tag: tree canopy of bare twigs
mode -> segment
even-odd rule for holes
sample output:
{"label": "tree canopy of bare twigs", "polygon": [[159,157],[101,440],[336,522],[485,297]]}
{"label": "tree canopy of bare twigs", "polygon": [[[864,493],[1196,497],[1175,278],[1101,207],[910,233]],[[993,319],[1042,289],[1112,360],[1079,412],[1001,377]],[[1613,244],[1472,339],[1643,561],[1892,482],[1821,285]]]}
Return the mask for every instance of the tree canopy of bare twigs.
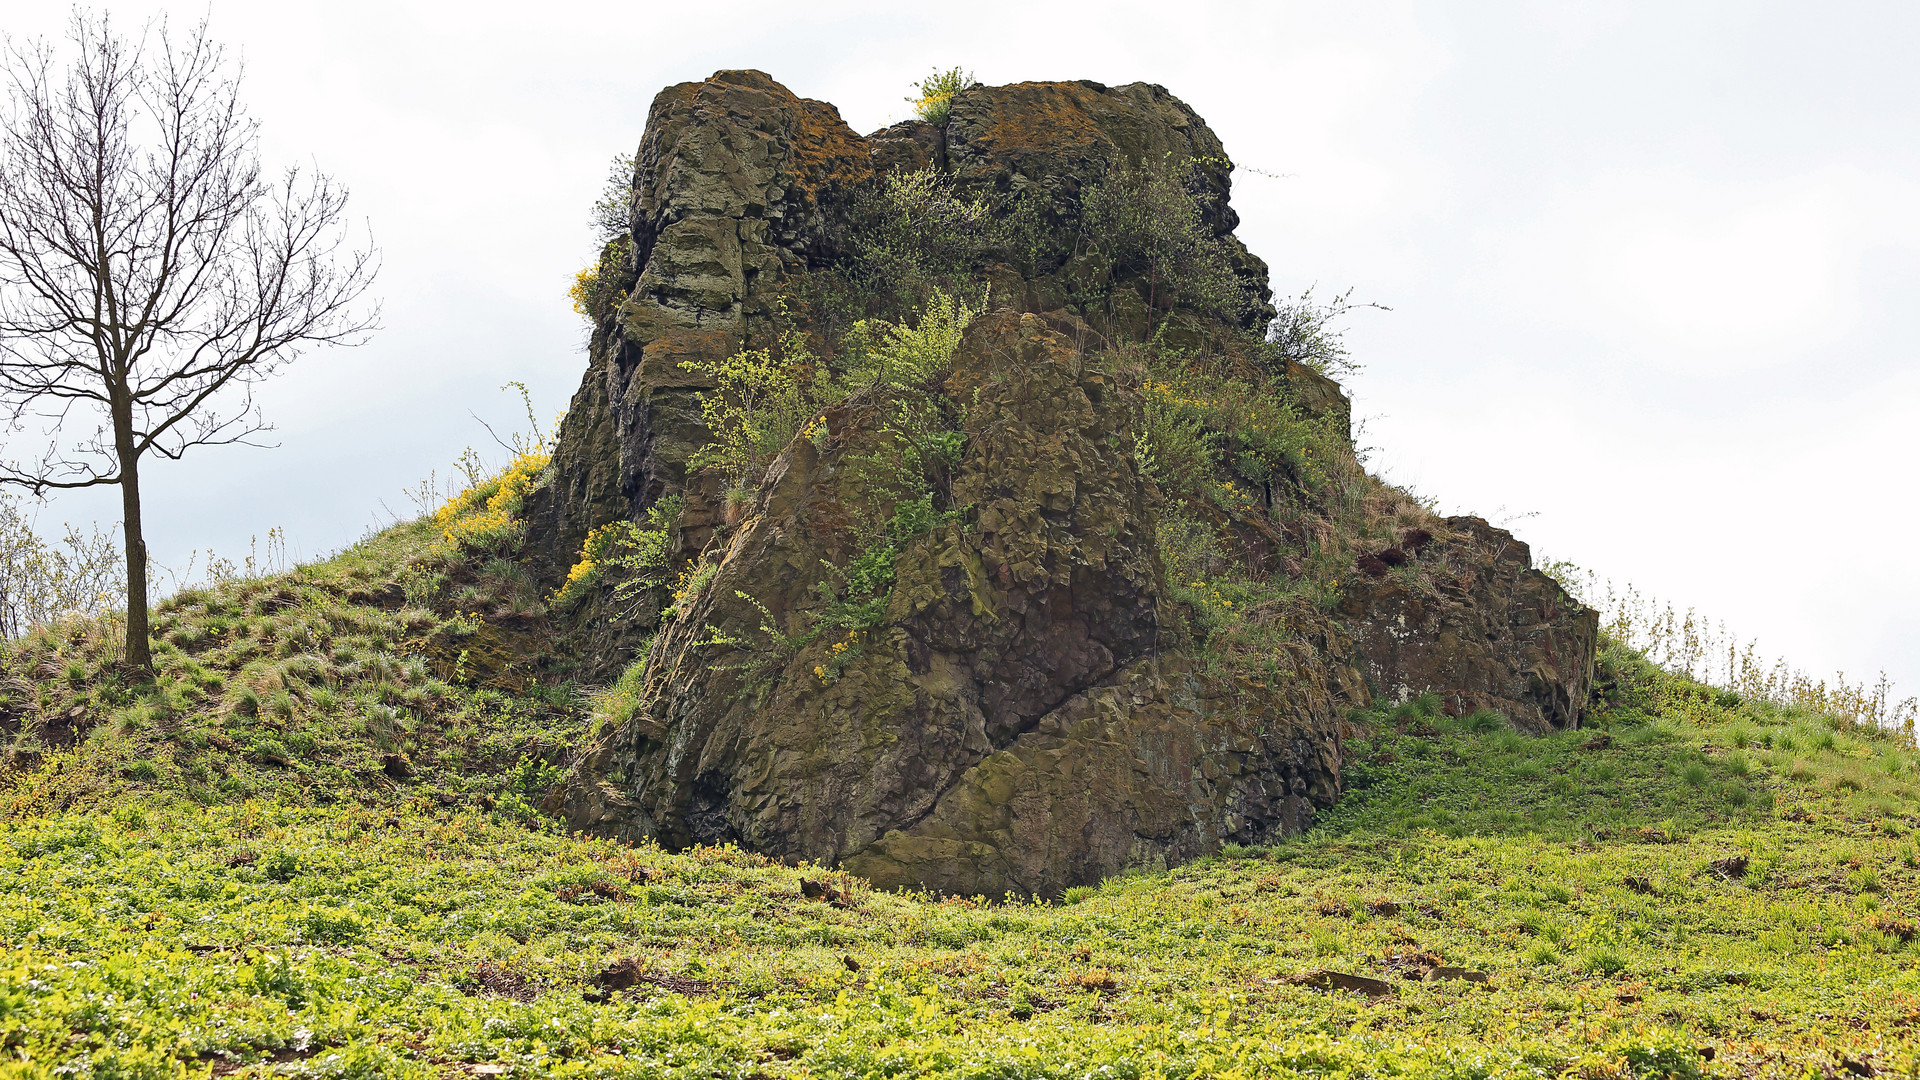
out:
{"label": "tree canopy of bare twigs", "polygon": [[64,45],[7,40],[0,54],[4,131],[0,133],[0,401],[10,426],[0,481],[35,491],[115,484],[122,489],[129,667],[148,671],[147,559],[140,512],[140,469],[149,454],[176,460],[192,447],[245,442],[267,428],[250,390],[313,344],[359,344],[374,329],[378,311],[366,298],[377,269],[377,253],[349,237],[344,186],[314,169],[263,172],[258,153],[258,125],[239,101],[241,72],[200,23],[180,37],[162,20],[129,40],[106,17],[75,9]]}

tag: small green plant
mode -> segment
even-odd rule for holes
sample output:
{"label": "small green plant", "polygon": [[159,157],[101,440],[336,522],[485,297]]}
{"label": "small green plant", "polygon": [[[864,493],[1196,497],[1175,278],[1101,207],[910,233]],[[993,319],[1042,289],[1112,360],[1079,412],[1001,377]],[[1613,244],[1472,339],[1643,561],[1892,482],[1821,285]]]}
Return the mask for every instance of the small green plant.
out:
{"label": "small green plant", "polygon": [[301,871],[299,859],[293,853],[285,851],[277,851],[259,860],[259,870],[267,880],[284,883],[293,880]]}
{"label": "small green plant", "polygon": [[592,707],[592,730],[596,732],[609,729],[616,729],[628,722],[643,705],[648,648],[642,647],[637,658],[624,669],[616,682],[595,697]]}
{"label": "small green plant", "polygon": [[301,923],[301,928],[307,938],[312,941],[331,944],[351,943],[360,939],[364,932],[361,922],[349,912],[324,909],[315,909],[307,914]]}
{"label": "small green plant", "polygon": [[913,107],[916,114],[921,120],[934,125],[944,125],[950,114],[954,98],[974,82],[972,75],[959,66],[943,70],[937,70],[916,84],[917,95],[906,99]]}
{"label": "small green plant", "polygon": [[1626,970],[1628,961],[1617,951],[1606,947],[1597,947],[1588,950],[1582,957],[1582,965],[1583,969],[1594,974],[1606,976],[1615,976]]}

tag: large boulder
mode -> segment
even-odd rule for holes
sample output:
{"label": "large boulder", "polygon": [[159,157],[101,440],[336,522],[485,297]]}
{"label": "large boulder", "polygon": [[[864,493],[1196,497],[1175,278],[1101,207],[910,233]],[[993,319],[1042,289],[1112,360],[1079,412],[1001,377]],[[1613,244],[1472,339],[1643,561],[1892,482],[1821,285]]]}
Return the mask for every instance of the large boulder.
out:
{"label": "large boulder", "polygon": [[630,291],[594,336],[590,367],[563,423],[555,455],[555,484],[535,495],[533,546],[547,551],[561,572],[592,527],[637,513],[685,485],[686,461],[708,438],[695,395],[710,384],[682,363],[725,357],[770,332],[772,312],[787,278],[831,257],[835,229],[855,188],[873,175],[866,144],[829,104],[798,97],[762,72],[720,71],[707,80],[670,86],[655,98],[636,158],[632,231],[627,245]]}
{"label": "large boulder", "polygon": [[[678,844],[733,841],[777,857],[844,864],[880,882],[970,893],[1051,895],[1132,866],[1180,862],[1230,841],[1259,842],[1302,828],[1338,793],[1337,704],[1326,673],[1308,657],[1299,683],[1282,694],[1202,678],[1182,656],[1153,536],[1154,491],[1109,433],[1130,427],[1138,397],[1084,357],[1069,323],[1005,311],[974,323],[962,343],[954,377],[978,388],[965,421],[969,449],[953,482],[952,501],[977,509],[977,526],[948,525],[903,551],[884,626],[847,640],[824,636],[791,651],[775,638],[798,635],[822,607],[823,562],[845,564],[860,491],[848,463],[872,449],[874,406],[859,399],[828,414],[828,449],[798,438],[772,467],[749,516],[720,553],[711,582],[663,632],[650,657],[645,714],[595,744],[564,804],[571,827]],[[830,681],[824,666],[849,643],[858,656]]]}
{"label": "large boulder", "polygon": [[[1257,575],[1297,575],[1339,539],[1414,526],[1392,546],[1362,553],[1331,612],[1301,601],[1262,648],[1257,679],[1197,644],[1167,582],[1157,529],[1167,504],[1133,452],[1142,422],[1140,305],[1064,308],[1075,280],[1120,276],[1082,252],[982,265],[996,310],[966,330],[946,385],[870,390],[835,406],[749,482],[748,501],[723,499],[721,476],[686,469],[706,438],[696,396],[706,384],[682,367],[772,339],[784,295],[832,274],[860,193],[892,169],[938,169],[960,190],[1070,221],[1082,193],[1118,168],[1172,160],[1259,299],[1245,320],[1264,318],[1267,267],[1233,240],[1228,161],[1216,135],[1180,100],[1151,84],[1035,83],[965,89],[940,127],[912,120],[862,139],[826,104],[799,99],[759,72],[724,72],[664,91],[655,102],[638,159],[626,297],[596,327],[589,370],[563,426],[550,480],[530,496],[530,542],[553,576],[569,565],[590,527],[639,514],[668,494],[685,496],[673,569],[688,573],[665,614],[666,590],[616,611],[590,604],[576,614],[586,673],[612,678],[651,640],[638,710],[597,732],[552,803],[575,829],[674,846],[731,841],[777,858],[838,864],[879,882],[969,894],[1052,894],[1129,868],[1175,864],[1232,842],[1259,843],[1304,828],[1340,795],[1341,735],[1347,710],[1436,691],[1452,712],[1494,707],[1530,731],[1577,725],[1589,688],[1596,619],[1532,567],[1524,545],[1474,519],[1436,519],[1402,499],[1390,522],[1351,520],[1368,499],[1321,506],[1299,488],[1292,519],[1213,508],[1212,525]],[[963,457],[937,480],[938,503],[953,513],[898,548],[886,611],[845,634],[823,632],[851,564],[891,511],[865,473],[887,458],[899,393],[938,411],[965,436]],[[1294,412],[1343,434],[1350,408],[1337,383],[1298,364],[1269,375]],[[1248,340],[1241,315],[1199,313],[1193,352]]]}

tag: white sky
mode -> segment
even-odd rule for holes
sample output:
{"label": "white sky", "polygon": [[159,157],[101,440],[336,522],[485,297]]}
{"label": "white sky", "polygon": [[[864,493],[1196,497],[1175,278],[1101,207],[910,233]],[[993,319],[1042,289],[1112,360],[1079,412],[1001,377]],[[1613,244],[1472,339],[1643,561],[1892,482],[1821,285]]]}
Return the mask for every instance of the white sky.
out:
{"label": "white sky", "polygon": [[[1273,265],[1276,292],[1346,289],[1395,309],[1356,318],[1348,340],[1367,369],[1352,386],[1377,468],[1453,510],[1504,518],[1536,549],[1712,614],[1814,671],[1887,669],[1908,694],[1920,690],[1920,512],[1914,500],[1920,337],[1913,300],[1920,272],[1920,6],[1896,3],[1150,3],[530,4],[211,0],[214,35],[245,53],[250,106],[265,125],[270,161],[313,160],[348,184],[384,250],[385,330],[364,349],[307,356],[263,395],[280,447],[213,449],[149,472],[148,533],[158,560],[179,565],[194,548],[234,554],[277,525],[308,558],[344,546],[406,501],[400,491],[487,437],[469,412],[512,426],[517,409],[500,384],[526,381],[543,416],[562,411],[584,368],[583,331],[564,290],[591,254],[586,215],[613,154],[635,147],[659,88],[730,66],[762,68],[800,94],[833,102],[862,133],[906,116],[909,83],[936,66],[965,65],[985,82],[1078,78],[1162,83],[1205,116],[1243,169],[1235,194],[1245,241]],[[59,32],[65,5],[9,0],[0,24],[16,36]],[[112,496],[70,498],[43,510],[42,521],[114,517]],[[129,26],[162,6],[127,2],[112,9]]]}

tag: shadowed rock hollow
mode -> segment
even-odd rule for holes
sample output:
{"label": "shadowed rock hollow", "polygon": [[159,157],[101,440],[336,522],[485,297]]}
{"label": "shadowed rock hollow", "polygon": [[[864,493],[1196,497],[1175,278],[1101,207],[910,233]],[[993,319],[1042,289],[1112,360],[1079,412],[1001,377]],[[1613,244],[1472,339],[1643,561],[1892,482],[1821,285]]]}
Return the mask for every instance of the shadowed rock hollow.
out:
{"label": "shadowed rock hollow", "polygon": [[[1235,240],[1226,150],[1198,115],[1159,86],[1039,83],[965,89],[940,127],[913,120],[862,139],[835,112],[749,70],[669,88],[656,99],[637,158],[633,226],[593,338],[590,367],[563,425],[551,479],[531,496],[532,538],[555,577],[573,561],[589,530],[680,495],[671,568],[684,577],[670,608],[666,587],[621,605],[604,589],[578,615],[580,649],[610,679],[647,647],[637,704],[582,747],[557,804],[574,828],[677,846],[731,841],[777,858],[838,864],[877,882],[968,894],[1053,894],[1125,869],[1179,863],[1230,842],[1260,843],[1304,828],[1339,796],[1344,712],[1436,692],[1451,713],[1493,708],[1528,731],[1576,725],[1589,692],[1596,620],[1532,567],[1524,544],[1474,518],[1439,519],[1361,471],[1346,435],[1346,402],[1337,385],[1303,364],[1267,361],[1254,335],[1272,317],[1265,265]],[[1068,235],[1098,193],[1168,161],[1239,300],[1223,308],[1183,299],[1114,248],[1003,244],[969,264],[989,307],[968,326],[941,381],[840,397],[728,498],[729,478],[687,464],[709,439],[697,397],[714,384],[684,366],[807,333],[830,368],[843,319],[820,296],[865,299],[849,260],[865,195],[916,169],[1040,238]],[[1188,498],[1143,441],[1179,399],[1163,381],[1170,362],[1182,371],[1247,372],[1287,421],[1323,440],[1277,469],[1224,453],[1197,482],[1233,496]],[[882,614],[843,636],[820,630],[877,514],[870,463],[896,452],[900,394],[938,413],[959,450],[930,480],[931,525],[898,540]],[[1194,550],[1259,588],[1238,610],[1189,568]]]}

